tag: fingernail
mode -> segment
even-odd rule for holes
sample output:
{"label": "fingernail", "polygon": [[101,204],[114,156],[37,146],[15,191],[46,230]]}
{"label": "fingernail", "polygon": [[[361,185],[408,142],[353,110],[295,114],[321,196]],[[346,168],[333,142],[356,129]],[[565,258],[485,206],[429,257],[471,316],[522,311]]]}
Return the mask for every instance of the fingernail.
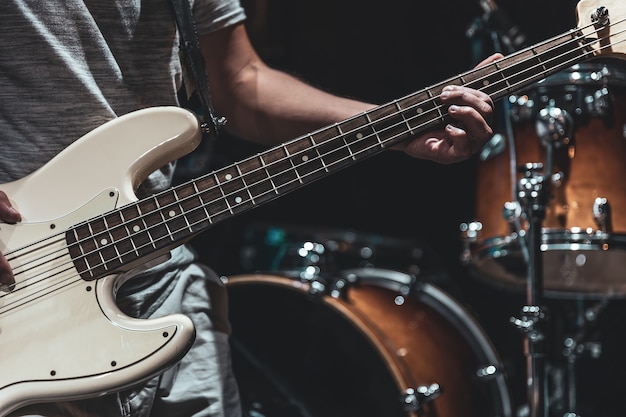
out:
{"label": "fingernail", "polygon": [[15,287],[15,281],[13,277],[5,277],[1,279],[0,278],[0,283],[2,283],[1,287],[0,285],[0,290],[8,292],[13,291]]}

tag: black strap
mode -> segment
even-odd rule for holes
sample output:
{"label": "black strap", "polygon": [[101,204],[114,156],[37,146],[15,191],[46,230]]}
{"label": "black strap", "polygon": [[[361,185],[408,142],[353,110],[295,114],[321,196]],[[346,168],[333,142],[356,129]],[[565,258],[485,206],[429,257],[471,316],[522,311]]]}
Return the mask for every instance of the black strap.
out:
{"label": "black strap", "polygon": [[189,0],[171,0],[181,39],[181,48],[184,53],[183,58],[185,57],[186,71],[191,73],[204,115],[204,119],[202,126],[203,133],[207,134],[211,140],[215,139],[219,133],[219,128],[225,124],[226,119],[222,117],[216,117],[212,106],[210,88],[206,71],[205,63],[200,48],[200,44],[192,13],[191,5]]}

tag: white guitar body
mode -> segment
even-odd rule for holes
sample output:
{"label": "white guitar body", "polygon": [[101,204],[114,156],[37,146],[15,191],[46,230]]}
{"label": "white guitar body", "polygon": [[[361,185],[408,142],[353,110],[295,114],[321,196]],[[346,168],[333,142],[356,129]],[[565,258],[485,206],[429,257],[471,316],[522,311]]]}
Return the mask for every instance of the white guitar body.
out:
{"label": "white guitar body", "polygon": [[[0,185],[23,216],[23,221],[16,225],[0,224],[0,249],[11,263],[16,277],[16,285],[13,291],[0,292],[0,349],[3,365],[0,374],[0,416],[30,403],[93,397],[129,386],[155,375],[171,366],[187,352],[196,334],[192,322],[184,315],[173,315],[157,319],[137,320],[122,314],[115,304],[115,294],[122,282],[120,274],[91,281],[82,280],[71,262],[63,231],[76,224],[137,200],[133,190],[147,174],[168,162],[189,152],[198,144],[201,137],[196,117],[181,108],[165,107],[140,110],[103,125],[81,138],[36,172],[15,182]],[[44,239],[56,235],[59,239],[46,239],[45,251],[29,249]]]}

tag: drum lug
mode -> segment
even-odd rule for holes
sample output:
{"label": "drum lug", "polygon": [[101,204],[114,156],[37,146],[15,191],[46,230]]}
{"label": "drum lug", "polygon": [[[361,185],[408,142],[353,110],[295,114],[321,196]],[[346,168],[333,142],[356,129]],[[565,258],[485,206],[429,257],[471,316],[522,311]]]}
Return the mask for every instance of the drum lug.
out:
{"label": "drum lug", "polygon": [[333,298],[337,299],[344,298],[346,293],[348,284],[348,280],[340,278],[333,282],[329,289],[328,294]]}
{"label": "drum lug", "polygon": [[407,388],[402,398],[405,411],[414,412],[420,411],[425,404],[437,398],[442,393],[441,387],[436,383],[429,385],[423,385],[416,388]]}
{"label": "drum lug", "polygon": [[480,368],[476,371],[476,376],[481,380],[485,381],[494,378],[501,373],[500,372],[500,371],[496,365],[492,364],[488,365],[487,365]]}
{"label": "drum lug", "polygon": [[537,135],[541,142],[545,146],[555,146],[557,149],[561,146],[570,144],[572,140],[573,128],[573,119],[566,110],[554,106],[554,102],[551,100],[547,107],[540,110],[537,117],[535,125]]}
{"label": "drum lug", "polygon": [[463,249],[461,257],[461,262],[465,265],[471,264],[472,258],[472,244],[476,243],[480,237],[480,233],[482,229],[482,223],[478,221],[472,221],[474,222],[461,223],[459,227],[461,232],[461,235],[463,243]]}
{"label": "drum lug", "polygon": [[522,208],[519,202],[515,201],[510,201],[504,203],[502,214],[503,218],[509,226],[509,230],[512,234],[518,231],[519,227],[518,228],[519,221],[522,215]]}
{"label": "drum lug", "polygon": [[325,283],[318,279],[313,279],[305,281],[309,283],[309,294],[316,296],[323,296],[326,292],[326,288],[327,288]]}
{"label": "drum lug", "polygon": [[592,211],[593,209],[593,218],[596,223],[602,232],[612,232],[612,228],[611,213],[610,205],[607,198],[601,197],[597,197],[594,201]]}
{"label": "drum lug", "polygon": [[541,325],[547,318],[548,314],[546,307],[526,305],[522,309],[522,318],[511,317],[509,322],[519,329],[522,333],[526,334],[529,341],[534,343],[543,341],[545,339],[545,335]]}

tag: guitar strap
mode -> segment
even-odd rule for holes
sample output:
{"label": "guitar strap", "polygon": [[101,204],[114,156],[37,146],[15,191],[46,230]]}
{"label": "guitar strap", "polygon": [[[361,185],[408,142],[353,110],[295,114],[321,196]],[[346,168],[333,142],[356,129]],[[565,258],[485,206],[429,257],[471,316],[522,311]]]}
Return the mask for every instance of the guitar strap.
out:
{"label": "guitar strap", "polygon": [[171,0],[181,39],[180,46],[182,52],[184,80],[188,99],[195,93],[197,94],[203,114],[203,122],[201,126],[204,136],[208,138],[211,143],[216,139],[219,133],[219,129],[226,123],[226,119],[222,117],[216,117],[212,105],[210,89],[204,60],[201,52],[199,39],[193,18],[192,8],[189,0]]}

